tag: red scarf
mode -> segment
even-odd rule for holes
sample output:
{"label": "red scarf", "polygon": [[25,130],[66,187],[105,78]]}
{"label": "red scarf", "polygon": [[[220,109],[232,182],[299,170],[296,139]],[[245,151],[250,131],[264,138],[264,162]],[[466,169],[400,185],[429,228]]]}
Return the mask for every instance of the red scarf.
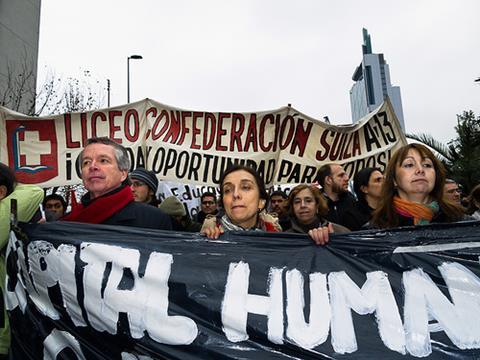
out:
{"label": "red scarf", "polygon": [[133,194],[129,186],[124,186],[121,190],[109,195],[106,195],[93,200],[86,206],[81,203],[75,204],[72,201],[72,211],[60,220],[64,221],[82,222],[85,223],[99,224],[107,219],[123,208],[128,204],[134,200]]}

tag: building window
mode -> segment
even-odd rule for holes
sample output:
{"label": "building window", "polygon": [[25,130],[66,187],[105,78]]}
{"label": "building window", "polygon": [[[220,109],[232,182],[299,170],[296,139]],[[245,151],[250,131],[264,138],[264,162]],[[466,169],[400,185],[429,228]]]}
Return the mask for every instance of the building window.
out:
{"label": "building window", "polygon": [[366,90],[367,94],[368,104],[371,105],[375,104],[375,97],[373,85],[372,74],[371,66],[366,66],[365,68],[365,72]]}

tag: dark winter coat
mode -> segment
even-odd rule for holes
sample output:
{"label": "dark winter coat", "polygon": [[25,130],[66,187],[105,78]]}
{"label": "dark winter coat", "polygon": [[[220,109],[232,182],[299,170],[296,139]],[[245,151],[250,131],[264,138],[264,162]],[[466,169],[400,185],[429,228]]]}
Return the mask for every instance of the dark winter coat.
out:
{"label": "dark winter coat", "polygon": [[116,225],[138,227],[163,230],[172,230],[172,225],[169,216],[165,214],[162,210],[147,204],[132,201],[119,211],[109,218],[104,221],[103,224],[112,225]]}
{"label": "dark winter coat", "polygon": [[333,223],[342,224],[343,215],[347,210],[352,208],[356,201],[354,196],[350,192],[346,192],[339,195],[339,199],[336,201],[331,200],[325,193],[323,194],[326,200],[327,200],[327,204],[329,209],[328,213],[323,217]]}
{"label": "dark winter coat", "polygon": [[359,230],[370,221],[372,214],[374,210],[365,202],[359,201],[354,204],[354,206],[348,209],[343,213],[342,218],[340,224],[348,228],[352,231],[356,231]]}

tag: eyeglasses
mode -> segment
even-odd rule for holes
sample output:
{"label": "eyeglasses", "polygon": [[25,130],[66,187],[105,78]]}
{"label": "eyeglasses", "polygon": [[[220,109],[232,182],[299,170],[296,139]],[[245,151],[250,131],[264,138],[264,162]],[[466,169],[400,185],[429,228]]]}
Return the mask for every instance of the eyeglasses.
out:
{"label": "eyeglasses", "polygon": [[216,202],[210,201],[204,201],[203,200],[202,205],[209,206],[216,204],[214,203]]}
{"label": "eyeglasses", "polygon": [[138,187],[146,185],[144,182],[136,180],[132,181],[131,185],[134,187]]}

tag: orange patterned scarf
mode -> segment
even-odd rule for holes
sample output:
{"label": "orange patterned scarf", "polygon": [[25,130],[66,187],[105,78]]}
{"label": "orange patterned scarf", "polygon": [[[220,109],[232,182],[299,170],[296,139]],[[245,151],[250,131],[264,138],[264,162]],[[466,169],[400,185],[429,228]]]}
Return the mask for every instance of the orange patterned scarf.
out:
{"label": "orange patterned scarf", "polygon": [[417,203],[402,199],[396,195],[394,198],[394,203],[395,211],[399,214],[406,217],[413,218],[415,225],[419,225],[426,224],[430,223],[436,212],[438,212],[438,203],[434,201],[429,206]]}

